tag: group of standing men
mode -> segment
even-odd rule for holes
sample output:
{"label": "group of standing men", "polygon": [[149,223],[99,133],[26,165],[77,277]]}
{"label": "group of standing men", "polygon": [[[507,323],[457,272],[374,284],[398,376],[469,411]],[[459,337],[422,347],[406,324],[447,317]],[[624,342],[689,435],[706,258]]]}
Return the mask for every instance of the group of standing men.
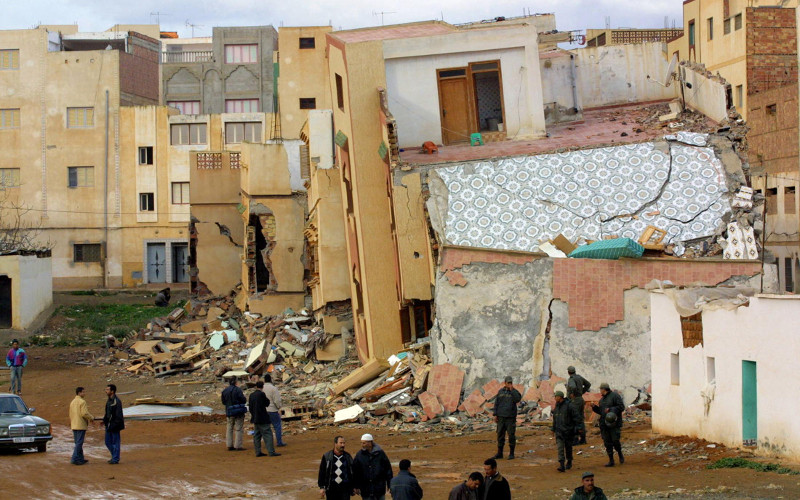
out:
{"label": "group of standing men", "polygon": [[[559,466],[557,470],[562,473],[572,468],[573,455],[572,450],[574,445],[586,444],[586,433],[584,413],[585,403],[583,396],[591,387],[591,383],[576,372],[575,366],[568,366],[569,378],[566,383],[568,400],[562,391],[555,391],[555,404],[552,411],[553,422],[552,428],[557,444]],[[620,440],[624,406],[622,398],[618,393],[611,391],[609,384],[603,382],[600,386],[601,398],[597,405],[592,405],[592,410],[601,416],[599,427],[609,461],[605,466],[610,467],[615,465],[614,451],[618,454],[620,464],[625,463]],[[494,420],[497,424],[497,453],[493,458],[502,460],[504,452],[505,436],[508,433],[509,449],[508,460],[515,459],[517,407],[522,398],[520,392],[514,388],[512,376],[505,376],[503,386],[496,395],[493,410]]]}
{"label": "group of standing men", "polygon": [[[237,386],[237,377],[230,377],[228,387],[221,393],[221,399],[226,411],[227,422],[226,443],[229,451],[240,451],[244,449],[242,445],[245,414],[249,411],[254,429],[253,439],[255,455],[259,457],[266,456],[281,456],[275,450],[275,446],[281,447],[285,446],[282,436],[282,422],[280,412],[282,403],[279,391],[272,383],[271,374],[264,374],[264,380],[256,381],[254,390],[246,400],[242,389]],[[266,447],[267,453],[262,453],[261,444],[262,440]],[[275,445],[272,432],[273,426],[275,430]]]}
{"label": "group of standing men", "polygon": [[[104,389],[107,397],[103,422],[105,433],[105,444],[111,455],[111,459],[107,463],[114,465],[120,462],[121,437],[120,433],[125,427],[122,403],[116,394],[117,390],[115,384],[110,384]],[[74,465],[83,465],[89,462],[84,458],[83,446],[89,425],[94,419],[85,400],[85,388],[77,387],[75,391],[75,397],[70,404],[69,409],[70,424],[73,432],[74,447],[70,462]]]}

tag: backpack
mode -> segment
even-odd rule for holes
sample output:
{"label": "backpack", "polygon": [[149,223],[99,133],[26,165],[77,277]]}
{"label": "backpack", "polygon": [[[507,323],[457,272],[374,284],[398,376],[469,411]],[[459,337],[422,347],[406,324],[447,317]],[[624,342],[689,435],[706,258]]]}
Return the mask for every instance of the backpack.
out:
{"label": "backpack", "polygon": [[236,417],[243,416],[247,412],[247,408],[246,404],[234,404],[226,407],[226,416],[231,417]]}

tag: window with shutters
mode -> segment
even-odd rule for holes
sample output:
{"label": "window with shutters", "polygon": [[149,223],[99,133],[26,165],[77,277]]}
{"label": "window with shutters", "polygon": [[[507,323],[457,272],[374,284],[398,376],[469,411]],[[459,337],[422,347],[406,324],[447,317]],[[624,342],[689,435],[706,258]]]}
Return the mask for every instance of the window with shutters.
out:
{"label": "window with shutters", "polygon": [[232,44],[230,45],[225,45],[225,64],[240,63],[254,63],[258,62],[258,44]]}
{"label": "window with shutters", "polygon": [[4,49],[0,51],[0,70],[19,70],[19,49]]}
{"label": "window with shutters", "polygon": [[206,133],[207,128],[205,123],[196,123],[194,124],[175,124],[171,125],[171,145],[192,145],[207,144]]}
{"label": "window with shutters", "polygon": [[260,111],[260,103],[259,99],[227,99],[225,102],[225,113],[255,113]]}
{"label": "window with shutters", "polygon": [[94,109],[91,107],[72,107],[67,109],[67,128],[90,128],[94,126]]}
{"label": "window with shutters", "polygon": [[227,122],[225,125],[225,143],[232,144],[246,142],[257,143],[261,143],[262,129],[262,122]]}
{"label": "window with shutters", "polygon": [[0,109],[0,129],[15,129],[20,127],[20,108],[11,108],[9,109]]}
{"label": "window with shutters", "polygon": [[189,193],[189,182],[172,182],[172,204],[190,204]]}
{"label": "window with shutters", "polygon": [[20,186],[20,168],[0,168],[0,189],[18,187]]}
{"label": "window with shutters", "polygon": [[73,244],[73,252],[74,250],[73,259],[74,262],[100,262],[102,257],[102,249],[101,244],[97,243],[91,244]]}
{"label": "window with shutters", "polygon": [[304,179],[310,179],[310,161],[309,146],[304,144],[300,145],[300,159],[301,177]]}
{"label": "window with shutters", "polygon": [[200,114],[200,100],[194,100],[192,101],[168,101],[167,105],[171,107],[177,108],[181,114],[186,115],[196,115]]}
{"label": "window with shutters", "polygon": [[742,27],[742,14],[740,13],[735,16],[734,17],[734,29],[739,31]]}
{"label": "window with shutters", "polygon": [[72,188],[85,187],[94,187],[94,168],[90,166],[84,166],[82,167],[68,167],[68,187]]}

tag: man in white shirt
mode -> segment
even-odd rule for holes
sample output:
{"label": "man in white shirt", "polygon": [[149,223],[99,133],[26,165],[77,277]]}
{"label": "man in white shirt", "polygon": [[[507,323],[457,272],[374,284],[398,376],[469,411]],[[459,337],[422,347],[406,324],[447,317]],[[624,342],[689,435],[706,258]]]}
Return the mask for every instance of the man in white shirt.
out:
{"label": "man in white shirt", "polygon": [[282,438],[282,423],[280,409],[282,404],[280,394],[277,388],[272,383],[271,375],[267,373],[264,376],[264,382],[265,382],[263,390],[270,402],[267,410],[273,429],[274,427],[276,438],[276,446],[281,447],[286,446]]}

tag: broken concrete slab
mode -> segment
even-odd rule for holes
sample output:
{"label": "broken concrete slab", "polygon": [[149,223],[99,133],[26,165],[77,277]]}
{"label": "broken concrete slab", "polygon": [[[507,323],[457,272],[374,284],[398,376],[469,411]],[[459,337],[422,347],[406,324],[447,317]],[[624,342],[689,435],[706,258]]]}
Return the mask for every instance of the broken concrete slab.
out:
{"label": "broken concrete slab", "polygon": [[503,383],[498,380],[494,379],[484,384],[482,388],[484,397],[488,400],[490,400],[496,396],[499,390],[499,389],[503,387]]}
{"label": "broken concrete slab", "polygon": [[360,386],[380,375],[388,367],[388,363],[382,360],[374,359],[370,359],[359,368],[355,370],[335,384],[333,391],[334,395],[338,395],[350,388]]}
{"label": "broken concrete slab", "polygon": [[342,423],[352,421],[356,419],[360,415],[365,411],[360,405],[353,405],[353,406],[339,410],[334,413],[334,423]]}
{"label": "broken concrete slab", "polygon": [[337,336],[329,341],[325,346],[315,348],[316,359],[320,361],[335,361],[344,356],[345,350],[345,345],[341,336]]}
{"label": "broken concrete slab", "polygon": [[436,365],[431,368],[428,384],[428,391],[438,397],[445,409],[449,412],[454,412],[458,408],[465,372],[456,366],[449,363],[445,363],[440,365]]}
{"label": "broken concrete slab", "polygon": [[131,347],[137,354],[147,355],[153,352],[153,348],[161,342],[156,340],[148,341],[141,341],[141,340],[134,343]]}
{"label": "broken concrete slab", "polygon": [[437,396],[428,391],[419,394],[418,398],[423,407],[423,411],[428,418],[432,419],[444,413],[444,408]]}

